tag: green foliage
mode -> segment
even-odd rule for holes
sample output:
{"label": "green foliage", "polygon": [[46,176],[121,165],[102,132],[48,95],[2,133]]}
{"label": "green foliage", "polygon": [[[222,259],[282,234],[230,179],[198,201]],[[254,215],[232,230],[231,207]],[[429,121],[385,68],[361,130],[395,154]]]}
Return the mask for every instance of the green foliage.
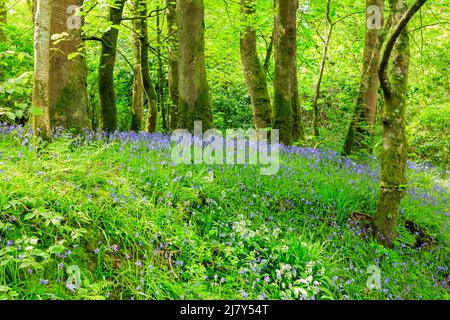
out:
{"label": "green foliage", "polygon": [[253,127],[252,112],[250,102],[250,98],[245,84],[233,84],[225,84],[221,86],[218,85],[211,88],[212,103],[214,116],[214,125],[217,129],[222,130],[238,128],[248,129]]}
{"label": "green foliage", "polygon": [[411,149],[410,156],[415,159],[425,162],[430,162],[435,165],[444,165],[448,171],[450,164],[450,105],[448,102],[445,104],[426,107],[414,117],[408,127],[409,144]]}
{"label": "green foliage", "polygon": [[0,123],[5,122],[13,124],[26,123],[29,117],[28,112],[31,102],[30,100],[32,88],[31,82],[32,76],[32,72],[26,72],[16,78],[10,78],[6,81],[0,84]]}

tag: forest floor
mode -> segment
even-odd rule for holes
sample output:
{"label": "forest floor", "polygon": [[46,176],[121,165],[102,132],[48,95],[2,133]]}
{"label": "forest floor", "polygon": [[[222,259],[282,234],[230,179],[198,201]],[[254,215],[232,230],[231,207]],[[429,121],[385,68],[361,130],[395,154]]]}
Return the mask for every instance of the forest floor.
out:
{"label": "forest floor", "polygon": [[59,132],[51,144],[42,147],[26,129],[0,126],[0,299],[324,299],[450,299],[450,280],[449,179],[444,171],[410,162],[408,171],[409,183],[399,222],[399,237],[393,249],[386,249],[373,241],[364,222],[351,219],[352,211],[374,215],[379,189],[378,159],[373,158],[360,162],[339,156],[338,152],[296,147],[283,148],[280,171],[274,176],[262,176],[257,166],[171,165],[169,137],[158,134],[117,133],[111,136],[90,133],[82,138]]}

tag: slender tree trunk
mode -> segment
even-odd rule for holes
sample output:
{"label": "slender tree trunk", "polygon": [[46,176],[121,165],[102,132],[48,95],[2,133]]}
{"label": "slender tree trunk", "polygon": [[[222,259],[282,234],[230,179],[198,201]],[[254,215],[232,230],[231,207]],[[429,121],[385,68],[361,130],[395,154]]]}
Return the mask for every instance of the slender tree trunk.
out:
{"label": "slender tree trunk", "polygon": [[240,46],[241,58],[245,76],[251,99],[255,124],[257,129],[262,129],[271,127],[272,123],[272,109],[269,92],[268,91],[265,71],[259,60],[256,44],[256,32],[250,21],[251,16],[255,14],[255,0],[241,0],[241,12],[244,30],[241,33]]}
{"label": "slender tree trunk", "polygon": [[[132,24],[134,29],[132,41],[133,49],[135,58],[134,69],[133,89],[132,104],[132,113],[131,130],[138,132],[142,130],[143,119],[144,115],[144,101],[143,82],[141,70],[141,57],[140,36],[139,31],[140,25],[139,20],[133,20]],[[138,1],[134,1],[133,6],[133,15],[139,15],[138,5]]]}
{"label": "slender tree trunk", "polygon": [[[366,28],[363,66],[359,91],[357,98],[354,114],[346,138],[344,146],[344,154],[348,155],[357,150],[365,150],[372,151],[369,145],[375,123],[378,98],[378,83],[379,85],[378,71],[381,55],[382,40],[381,37],[381,29],[384,23],[384,0],[366,0]],[[372,9],[375,5],[377,9]]]}
{"label": "slender tree trunk", "polygon": [[271,59],[273,51],[274,45],[274,39],[275,35],[273,30],[270,39],[270,41],[267,48],[264,63],[264,71],[267,73],[269,69]]}
{"label": "slender tree trunk", "polygon": [[139,31],[141,35],[140,37],[141,57],[141,71],[143,79],[144,90],[146,94],[148,101],[148,114],[146,122],[146,131],[150,133],[156,132],[158,112],[158,99],[154,84],[151,77],[149,65],[149,46],[148,37],[147,18],[148,12],[147,7],[146,0],[138,0],[139,2],[140,16],[145,18],[140,19],[140,29]]}
{"label": "slender tree trunk", "polygon": [[111,6],[109,10],[109,19],[115,27],[110,28],[109,30],[105,32],[102,38],[102,47],[100,59],[98,81],[100,101],[101,115],[101,129],[108,132],[112,132],[116,130],[118,125],[117,120],[116,100],[114,82],[114,69],[117,51],[117,43],[119,31],[117,28],[121,22],[125,1],[126,0],[116,0],[114,6]]}
{"label": "slender tree trunk", "polygon": [[[60,2],[44,0],[38,0],[37,5],[37,12],[35,20],[35,75],[33,95],[33,105],[43,110],[44,114],[34,118],[34,128],[46,138],[50,138],[51,128],[62,127],[79,131],[86,127],[90,127],[88,114],[87,71],[84,49],[81,40],[81,20],[69,28],[67,8],[71,6],[82,6],[82,0],[65,0]],[[69,34],[57,43],[51,40],[51,34]]]}
{"label": "slender tree trunk", "polygon": [[331,0],[328,0],[327,4],[326,15],[326,19],[329,25],[329,30],[328,30],[323,49],[321,65],[318,78],[315,89],[315,93],[312,106],[314,114],[313,123],[314,136],[319,136],[319,131],[320,113],[318,107],[318,101],[320,97],[321,91],[321,86],[324,72],[326,65],[327,56],[332,34],[334,25],[331,19],[330,10]]}
{"label": "slender tree trunk", "polygon": [[[156,18],[156,38],[157,46],[156,50],[157,62],[157,68],[158,84],[157,88],[158,102],[161,112],[162,122],[162,127],[163,131],[167,131],[168,128],[167,125],[166,109],[164,97],[164,83],[165,83],[161,53],[162,43],[161,38],[162,34],[161,15],[165,12],[159,12]],[[161,7],[157,6],[157,10],[159,11]]]}
{"label": "slender tree trunk", "polygon": [[293,61],[293,70],[291,76],[291,101],[293,114],[292,137],[294,141],[299,140],[305,140],[304,128],[303,117],[301,107],[298,86],[297,62],[296,57]]}
{"label": "slender tree trunk", "polygon": [[[7,11],[6,4],[5,0],[1,0],[0,5],[0,43],[5,42],[6,42],[7,38],[5,33],[5,29],[7,22]],[[4,69],[3,71],[4,66],[0,64],[0,82],[4,81]]]}
{"label": "slender tree trunk", "polygon": [[202,121],[204,130],[209,130],[212,126],[212,116],[209,93],[209,88],[206,74],[205,53],[204,28],[204,9],[203,0],[177,0],[177,12],[179,47],[179,93],[180,97],[179,104],[179,127],[192,131],[194,128],[194,121]]}
{"label": "slender tree trunk", "polygon": [[287,145],[291,145],[293,138],[292,134],[293,128],[292,87],[292,82],[295,63],[296,55],[296,12],[298,5],[298,0],[276,0],[275,27],[275,65],[274,88],[274,107],[275,113],[274,128],[280,130],[280,141]]}
{"label": "slender tree trunk", "polygon": [[168,40],[169,44],[168,53],[169,62],[168,63],[168,78],[170,101],[171,101],[170,110],[171,119],[170,124],[171,129],[176,129],[178,120],[177,118],[178,112],[179,93],[178,92],[178,32],[177,27],[176,4],[176,0],[166,0],[167,12],[168,34]]}
{"label": "slender tree trunk", "polygon": [[34,77],[32,101],[34,107],[42,110],[42,114],[33,117],[33,131],[48,141],[51,137],[50,112],[49,98],[50,80],[49,65],[48,61],[50,57],[50,36],[52,7],[49,0],[37,0],[35,24],[34,29]]}
{"label": "slender tree trunk", "polygon": [[4,29],[7,23],[7,11],[6,4],[5,0],[2,0],[0,3],[0,42],[5,42],[6,40],[6,33],[5,35]]}
{"label": "slender tree trunk", "polygon": [[[381,184],[380,197],[374,222],[375,234],[378,241],[388,247],[392,246],[396,238],[396,226],[401,201],[404,196],[407,183],[406,173],[407,155],[407,140],[405,134],[405,124],[406,102],[410,56],[408,35],[406,27],[409,22],[416,12],[422,7],[426,0],[418,0],[407,10],[405,0],[388,0],[395,24],[394,32],[388,41],[380,63],[379,76],[384,95],[385,103],[383,113],[383,127],[384,131],[383,150],[381,157]],[[387,72],[390,58],[393,50],[393,65],[390,80]]]}

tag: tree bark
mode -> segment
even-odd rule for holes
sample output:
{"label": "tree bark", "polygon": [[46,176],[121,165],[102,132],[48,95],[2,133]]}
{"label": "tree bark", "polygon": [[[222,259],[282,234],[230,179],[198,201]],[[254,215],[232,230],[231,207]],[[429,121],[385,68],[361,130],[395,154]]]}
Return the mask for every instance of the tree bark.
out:
{"label": "tree bark", "polygon": [[2,0],[0,3],[0,42],[5,42],[6,40],[6,35],[4,31],[4,29],[7,23],[7,10],[5,0]]}
{"label": "tree bark", "polygon": [[[5,29],[7,22],[7,13],[6,4],[5,0],[2,0],[2,2],[0,2],[0,43],[5,42],[6,42],[7,38],[6,36]],[[4,66],[0,64],[0,82],[4,81]]]}
{"label": "tree bark", "polygon": [[[144,101],[143,82],[141,68],[141,57],[140,36],[139,32],[140,26],[139,20],[133,20],[132,23],[134,30],[132,40],[133,50],[135,58],[134,69],[133,87],[132,106],[132,111],[131,130],[138,132],[142,130],[142,127],[144,115]],[[133,1],[133,14],[137,16],[139,15],[138,5],[138,1]]]}
{"label": "tree bark", "polygon": [[176,129],[178,120],[177,118],[178,112],[179,95],[178,90],[178,32],[177,27],[176,4],[176,0],[166,0],[167,12],[168,34],[168,40],[169,44],[168,51],[168,56],[169,60],[168,65],[168,80],[170,100],[171,101],[170,110],[171,119],[170,124],[171,129]]}
{"label": "tree bark", "polygon": [[144,17],[140,19],[140,30],[139,28],[140,36],[141,60],[141,71],[143,79],[144,90],[148,100],[148,113],[146,123],[146,131],[150,133],[156,132],[158,112],[158,100],[156,91],[151,77],[149,65],[149,44],[148,39],[147,16],[148,14],[146,0],[138,0],[139,2],[140,17]]}
{"label": "tree bark", "polygon": [[[407,10],[405,2],[401,0],[389,0],[390,9],[393,14],[395,29],[386,45],[379,68],[379,78],[383,91],[385,102],[383,113],[383,128],[384,132],[383,149],[381,156],[381,184],[380,197],[374,222],[375,235],[378,241],[387,247],[391,247],[396,238],[396,226],[401,201],[404,197],[407,181],[406,175],[407,157],[407,141],[405,133],[405,124],[406,102],[410,56],[408,35],[406,27],[409,22],[416,12],[422,7],[426,0],[418,0]],[[393,65],[390,77],[388,75],[388,66],[393,50]]]}
{"label": "tree bark", "polygon": [[300,101],[298,86],[297,62],[296,57],[293,61],[293,70],[291,76],[291,100],[293,115],[292,136],[294,141],[299,140],[305,140],[303,117]]}
{"label": "tree bark", "polygon": [[[344,145],[344,154],[349,155],[358,150],[367,150],[371,153],[370,141],[375,123],[378,98],[378,83],[379,85],[378,71],[381,55],[382,40],[381,37],[381,28],[384,23],[384,0],[366,0],[366,25],[363,70],[362,68],[361,80],[354,113],[349,128]],[[373,13],[379,17],[374,17],[369,8],[376,5],[380,11]],[[370,24],[371,19],[379,19],[378,26]]]}
{"label": "tree bark", "polygon": [[263,68],[267,75],[267,73],[269,69],[271,59],[274,47],[274,39],[275,35],[273,30],[272,33],[270,37],[270,41],[267,47],[264,63]]}
{"label": "tree bark", "polygon": [[[156,41],[157,45],[156,49],[157,67],[157,72],[158,82],[157,91],[158,101],[159,107],[161,111],[162,124],[162,128],[164,132],[168,130],[167,122],[166,105],[165,107],[164,91],[165,83],[163,67],[162,56],[161,52],[162,44],[161,36],[162,36],[161,14],[164,14],[164,11],[159,11],[156,19]],[[157,5],[158,12],[161,8]]]}
{"label": "tree bark", "polygon": [[107,132],[112,132],[116,130],[118,125],[117,120],[116,100],[114,82],[114,69],[117,51],[117,43],[119,31],[117,28],[121,22],[125,1],[126,0],[116,0],[113,6],[109,7],[109,19],[115,27],[112,27],[103,34],[102,39],[102,47],[100,59],[98,81],[100,101],[101,117],[101,129]]}
{"label": "tree bark", "polygon": [[255,14],[255,0],[241,0],[241,12],[244,31],[241,32],[240,46],[241,58],[245,76],[251,99],[255,124],[257,129],[271,128],[272,123],[272,109],[269,92],[268,91],[265,71],[262,66],[258,57],[256,36],[256,32],[250,20],[251,16]]}
{"label": "tree bark", "polygon": [[291,145],[293,138],[292,134],[293,128],[292,87],[292,74],[294,65],[294,59],[296,59],[296,12],[298,5],[298,0],[276,0],[275,27],[275,64],[274,87],[274,107],[275,113],[274,128],[280,130],[280,141],[286,145]]}
{"label": "tree bark", "polygon": [[[40,132],[44,138],[50,139],[51,128],[58,127],[80,131],[84,128],[90,127],[88,114],[87,71],[84,48],[81,39],[81,24],[77,27],[69,28],[67,23],[68,19],[67,7],[74,5],[80,7],[83,0],[63,0],[64,3],[46,0],[38,0],[37,5],[37,12],[35,20],[35,74],[33,96],[33,106],[43,110],[45,114],[35,117],[33,122],[36,132]],[[51,36],[57,34],[61,37],[58,41],[51,40]]]}
{"label": "tree bark", "polygon": [[179,127],[188,130],[193,131],[195,121],[202,121],[204,130],[209,130],[212,126],[212,116],[209,93],[209,88],[206,73],[204,31],[204,7],[203,0],[177,0],[177,14],[178,28],[179,50],[179,93],[180,97],[179,102]]}

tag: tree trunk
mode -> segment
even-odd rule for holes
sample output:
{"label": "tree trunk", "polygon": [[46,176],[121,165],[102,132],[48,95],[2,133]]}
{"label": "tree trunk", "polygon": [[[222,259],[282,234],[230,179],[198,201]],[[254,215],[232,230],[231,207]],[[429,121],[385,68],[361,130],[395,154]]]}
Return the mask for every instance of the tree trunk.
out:
{"label": "tree trunk", "polygon": [[241,12],[244,30],[241,33],[240,46],[241,58],[245,76],[251,99],[255,124],[257,129],[271,128],[272,122],[272,109],[269,92],[268,91],[265,71],[262,66],[258,57],[256,35],[255,30],[250,21],[251,16],[255,14],[255,0],[241,0]]}
{"label": "tree trunk", "polygon": [[[2,2],[0,2],[0,43],[5,42],[6,42],[7,38],[4,30],[6,26],[7,22],[7,12],[5,0],[2,0]],[[4,81],[4,72],[3,70],[4,66],[0,64],[0,82]]]}
{"label": "tree trunk", "polygon": [[180,97],[179,104],[179,127],[188,130],[193,131],[195,121],[202,121],[203,129],[208,131],[212,126],[212,115],[210,102],[208,82],[206,74],[204,32],[204,9],[203,0],[177,0],[177,15],[178,27],[179,49],[179,93]]}
{"label": "tree trunk", "polygon": [[[366,150],[371,151],[370,145],[370,139],[373,133],[375,122],[378,97],[378,83],[379,85],[378,71],[381,55],[382,40],[381,37],[381,29],[384,23],[384,0],[366,0],[366,31],[365,36],[364,59],[360,85],[353,117],[346,138],[344,146],[344,154],[349,155],[358,150]],[[370,8],[376,5],[379,11],[371,11]]]}
{"label": "tree trunk", "polygon": [[293,70],[291,76],[291,99],[293,115],[292,136],[294,141],[299,140],[305,140],[304,127],[303,118],[300,101],[298,89],[298,85],[297,62],[296,57],[293,62],[294,66],[293,65]]}
{"label": "tree trunk", "polygon": [[[131,130],[138,132],[142,130],[143,119],[144,113],[144,102],[143,83],[141,69],[141,57],[140,36],[139,31],[140,25],[139,20],[133,20],[132,24],[134,29],[132,41],[134,56],[135,56],[134,71],[133,86],[132,107],[132,111]],[[139,15],[138,5],[138,1],[133,1],[133,15]]]}
{"label": "tree trunk", "polygon": [[[389,0],[390,8],[394,21],[395,29],[387,44],[380,64],[379,75],[384,94],[385,102],[383,113],[383,127],[384,131],[383,150],[381,157],[381,186],[380,197],[374,222],[375,234],[378,241],[387,247],[391,247],[396,238],[396,225],[401,201],[405,193],[407,181],[406,175],[407,153],[407,140],[405,134],[405,117],[410,53],[409,48],[409,41],[406,26],[413,16],[427,0],[417,0],[407,12],[406,5],[402,0]],[[387,71],[392,50],[394,51],[392,72],[390,80]]]}
{"label": "tree trunk", "polygon": [[151,77],[149,65],[149,44],[148,40],[147,17],[148,14],[146,0],[138,0],[139,2],[140,17],[144,17],[140,19],[140,34],[141,62],[141,71],[143,79],[144,90],[148,100],[148,114],[146,122],[146,131],[150,133],[156,132],[158,112],[158,100],[156,91]]}
{"label": "tree trunk", "polygon": [[296,59],[296,12],[298,5],[298,0],[276,0],[275,27],[275,64],[274,87],[274,107],[275,113],[274,128],[280,130],[280,141],[289,146],[292,142],[293,115],[292,102],[292,74],[294,65],[294,59]]}
{"label": "tree trunk", "polygon": [[[63,3],[54,1],[40,0],[37,4],[37,12],[35,20],[35,75],[33,95],[33,105],[43,110],[44,114],[34,118],[34,128],[42,133],[43,137],[50,138],[51,128],[62,127],[69,129],[74,129],[79,132],[84,128],[90,127],[88,115],[87,72],[84,49],[81,40],[81,24],[68,28],[68,17],[67,8],[71,6],[82,6],[82,0],[64,0]],[[68,33],[57,43],[52,40],[50,35]]]}
{"label": "tree trunk", "polygon": [[267,75],[267,73],[269,69],[271,59],[273,51],[274,45],[274,39],[275,35],[273,30],[270,39],[270,41],[267,47],[266,52],[263,68]]}
{"label": "tree trunk", "polygon": [[101,129],[108,132],[112,132],[116,130],[118,125],[117,120],[116,100],[114,82],[114,69],[117,51],[117,43],[119,31],[116,27],[120,25],[124,8],[125,0],[116,0],[114,6],[109,7],[109,19],[115,27],[110,28],[109,30],[105,32],[102,38],[102,47],[100,59],[98,81],[100,101],[101,117]]}
{"label": "tree trunk", "polygon": [[[163,64],[161,54],[162,43],[161,39],[162,33],[162,28],[160,15],[165,13],[162,11],[157,14],[156,20],[156,41],[157,45],[156,49],[157,67],[158,84],[157,88],[158,102],[161,112],[162,122],[162,128],[164,132],[168,130],[167,124],[166,109],[164,97],[164,90],[165,82],[163,68]],[[157,6],[157,10],[159,11],[161,7]]]}
{"label": "tree trunk", "polygon": [[5,0],[2,0],[0,3],[0,42],[5,42],[6,40],[6,35],[4,31],[4,29],[7,23],[7,12]]}
{"label": "tree trunk", "polygon": [[313,120],[313,127],[315,137],[319,136],[319,131],[320,113],[318,107],[318,101],[320,97],[322,80],[326,64],[327,56],[332,34],[334,25],[331,19],[330,10],[331,0],[328,0],[327,4],[326,15],[326,19],[329,25],[329,29],[326,37],[323,50],[322,57],[321,65],[318,78],[315,89],[315,93],[312,106],[314,115]]}
{"label": "tree trunk", "polygon": [[168,80],[170,100],[171,101],[170,110],[171,119],[170,124],[171,129],[176,129],[178,120],[177,121],[178,109],[179,96],[178,89],[178,33],[177,28],[176,5],[176,0],[166,0],[167,12],[168,34],[168,43],[169,41],[168,56],[169,60],[168,65]]}

